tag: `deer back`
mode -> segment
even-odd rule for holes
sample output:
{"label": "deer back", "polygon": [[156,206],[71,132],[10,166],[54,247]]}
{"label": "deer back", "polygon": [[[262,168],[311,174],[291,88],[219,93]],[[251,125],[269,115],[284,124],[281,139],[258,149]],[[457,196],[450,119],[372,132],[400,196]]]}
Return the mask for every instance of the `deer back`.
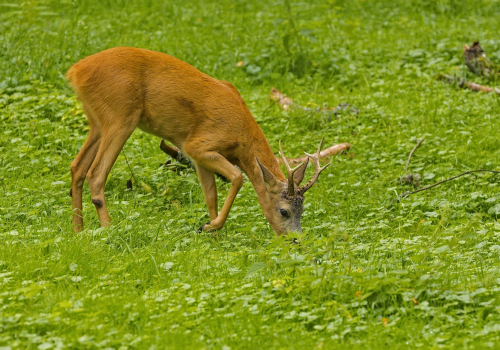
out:
{"label": "deer back", "polygon": [[230,83],[215,79],[201,72],[187,63],[163,53],[135,48],[118,47],[100,52],[76,63],[68,72],[68,78],[90,114],[100,126],[113,128],[115,118],[126,118],[139,109],[141,117],[137,126],[145,131],[168,140],[182,149],[186,138],[199,138],[199,143],[209,143],[213,149],[230,158],[240,158],[239,153],[245,149],[244,144],[249,142],[265,140],[264,136],[238,92]]}

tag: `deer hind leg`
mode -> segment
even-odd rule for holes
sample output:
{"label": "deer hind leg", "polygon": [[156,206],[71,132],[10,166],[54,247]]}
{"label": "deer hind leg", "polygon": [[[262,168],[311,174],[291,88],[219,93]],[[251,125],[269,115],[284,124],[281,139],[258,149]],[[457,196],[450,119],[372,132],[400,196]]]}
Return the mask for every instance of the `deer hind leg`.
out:
{"label": "deer hind leg", "polygon": [[108,115],[106,120],[113,122],[109,127],[103,127],[100,145],[96,156],[87,174],[87,179],[92,197],[92,202],[96,208],[101,227],[109,225],[111,221],[109,215],[106,205],[104,191],[107,178],[112,167],[125,143],[136,127],[140,118],[140,113],[136,113],[128,118],[121,116]]}
{"label": "deer hind leg", "polygon": [[100,143],[101,133],[100,127],[95,123],[92,120],[88,113],[90,124],[90,129],[89,134],[82,148],[74,160],[71,165],[71,171],[72,181],[70,195],[72,197],[73,219],[73,228],[75,232],[80,232],[83,228],[82,196],[83,185],[88,171],[96,155]]}
{"label": "deer hind leg", "polygon": [[195,162],[195,166],[197,174],[203,190],[206,204],[207,205],[210,218],[210,220],[215,220],[218,215],[218,208],[217,189],[216,185],[214,172],[206,168]]}
{"label": "deer hind leg", "polygon": [[192,144],[186,143],[184,150],[189,157],[195,160],[198,165],[212,172],[216,172],[227,178],[232,183],[228,195],[220,212],[217,216],[208,223],[203,226],[203,231],[211,231],[218,230],[222,228],[227,218],[235,198],[243,183],[243,179],[241,174],[236,167],[220,154],[213,151],[202,151],[197,143]]}

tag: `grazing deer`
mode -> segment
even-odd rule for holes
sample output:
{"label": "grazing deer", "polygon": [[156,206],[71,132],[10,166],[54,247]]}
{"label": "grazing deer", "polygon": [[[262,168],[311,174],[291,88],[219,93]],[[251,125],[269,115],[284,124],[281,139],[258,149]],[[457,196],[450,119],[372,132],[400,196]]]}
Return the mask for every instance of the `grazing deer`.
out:
{"label": "grazing deer", "polygon": [[[90,124],[88,139],[71,165],[72,185],[73,227],[76,232],[83,230],[82,203],[82,188],[86,178],[88,183],[101,226],[106,226],[111,222],[105,200],[105,184],[110,170],[128,138],[137,127],[149,133],[171,142],[193,161],[202,187],[211,220],[200,229],[207,231],[220,230],[224,224],[234,200],[243,183],[242,175],[235,165],[245,172],[255,188],[265,216],[277,234],[301,230],[300,220],[303,209],[303,195],[311,187],[328,164],[321,168],[319,164],[321,142],[315,155],[306,154],[314,161],[315,171],[311,180],[300,188],[309,159],[292,170],[283,153],[280,141],[280,154],[286,167],[288,178],[285,178],[267,140],[236,89],[230,83],[214,79],[186,63],[163,53],[135,48],[117,47],[86,57],[70,68],[67,76],[82,103]],[[219,213],[214,172],[221,174],[231,182],[230,191]]]}

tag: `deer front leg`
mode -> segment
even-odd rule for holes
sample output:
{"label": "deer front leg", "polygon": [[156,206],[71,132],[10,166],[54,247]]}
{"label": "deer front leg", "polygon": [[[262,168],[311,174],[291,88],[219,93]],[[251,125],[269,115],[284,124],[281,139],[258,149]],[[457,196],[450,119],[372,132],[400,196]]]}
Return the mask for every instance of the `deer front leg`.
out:
{"label": "deer front leg", "polygon": [[211,214],[211,221],[203,226],[203,231],[211,231],[218,230],[222,228],[228,216],[231,207],[237,194],[243,183],[243,177],[236,167],[220,154],[212,151],[205,152],[194,147],[191,148],[186,144],[185,149],[186,154],[191,158],[195,160],[198,165],[210,171],[219,173],[231,181],[231,187],[225,202],[219,214],[213,220]]}
{"label": "deer front leg", "polygon": [[214,172],[202,166],[195,162],[196,171],[204,193],[205,201],[208,208],[209,215],[211,220],[215,220],[218,215],[218,206],[217,191],[215,179]]}

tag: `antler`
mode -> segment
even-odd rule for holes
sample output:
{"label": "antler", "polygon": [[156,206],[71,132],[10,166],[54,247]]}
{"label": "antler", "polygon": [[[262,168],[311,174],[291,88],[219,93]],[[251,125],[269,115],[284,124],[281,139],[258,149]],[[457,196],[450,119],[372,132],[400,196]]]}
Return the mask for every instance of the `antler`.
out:
{"label": "antler", "polygon": [[315,171],[311,180],[306,183],[305,185],[301,186],[297,192],[297,194],[302,195],[308,190],[312,187],[312,186],[317,180],[321,172],[332,163],[329,163],[322,167],[320,167],[319,161],[320,157],[320,153],[322,144],[324,138],[322,138],[318,146],[317,152],[314,154],[309,154],[305,152],[304,153],[309,157],[310,157],[313,162],[315,167]]}
{"label": "antler", "polygon": [[288,196],[294,196],[295,194],[293,175],[297,169],[298,170],[301,167],[303,163],[300,163],[299,165],[292,169],[289,165],[287,158],[284,155],[281,144],[281,140],[279,140],[279,145],[280,155],[282,159],[286,169],[288,177]]}

